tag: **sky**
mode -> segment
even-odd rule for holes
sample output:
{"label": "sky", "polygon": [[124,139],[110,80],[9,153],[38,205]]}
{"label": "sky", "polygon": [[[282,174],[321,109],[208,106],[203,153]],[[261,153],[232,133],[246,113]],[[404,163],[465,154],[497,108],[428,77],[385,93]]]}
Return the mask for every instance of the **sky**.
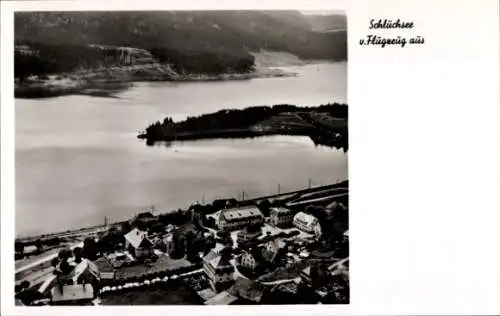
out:
{"label": "sky", "polygon": [[345,11],[339,10],[327,11],[329,10],[301,10],[300,12],[304,15],[345,15]]}

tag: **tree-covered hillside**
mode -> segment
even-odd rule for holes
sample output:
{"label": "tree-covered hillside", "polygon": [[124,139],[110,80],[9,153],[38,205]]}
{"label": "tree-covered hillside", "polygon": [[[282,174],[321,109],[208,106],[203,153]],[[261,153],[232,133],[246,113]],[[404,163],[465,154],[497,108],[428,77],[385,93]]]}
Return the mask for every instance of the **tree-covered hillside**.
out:
{"label": "tree-covered hillside", "polygon": [[[17,45],[26,44],[39,47],[30,58],[16,58],[16,63],[27,63],[19,65],[15,69],[22,69],[29,64],[43,63],[56,64],[52,66],[37,66],[36,69],[63,69],[71,72],[72,67],[57,67],[61,60],[70,59],[86,60],[87,64],[100,64],[89,61],[89,58],[100,58],[101,53],[82,49],[82,56],[75,47],[85,47],[89,45],[103,45],[133,47],[149,50],[160,61],[172,63],[178,72],[218,73],[228,71],[244,72],[252,70],[254,57],[248,52],[264,50],[289,52],[303,59],[322,59],[339,60],[346,59],[347,53],[346,32],[334,33],[324,33],[314,32],[306,18],[298,12],[230,11],[162,11],[124,12],[19,12],[15,14],[15,39]],[[75,64],[64,60],[64,64]],[[71,53],[63,53],[67,48]]]}

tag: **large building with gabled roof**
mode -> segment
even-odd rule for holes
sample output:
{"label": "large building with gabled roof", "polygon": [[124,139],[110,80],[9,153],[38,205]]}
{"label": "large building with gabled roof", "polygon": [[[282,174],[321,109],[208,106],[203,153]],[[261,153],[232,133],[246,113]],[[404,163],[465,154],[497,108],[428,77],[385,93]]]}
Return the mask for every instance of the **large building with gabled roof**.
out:
{"label": "large building with gabled roof", "polygon": [[228,230],[228,231],[241,229],[247,226],[247,225],[260,224],[264,222],[264,217],[260,210],[254,205],[242,207],[224,209],[220,211],[217,221],[217,225],[220,230]]}

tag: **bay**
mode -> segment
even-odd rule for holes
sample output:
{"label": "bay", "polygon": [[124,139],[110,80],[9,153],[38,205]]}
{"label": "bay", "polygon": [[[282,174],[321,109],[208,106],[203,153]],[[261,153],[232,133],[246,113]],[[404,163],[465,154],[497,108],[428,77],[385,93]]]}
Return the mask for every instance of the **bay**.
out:
{"label": "bay", "polygon": [[135,135],[152,122],[170,116],[177,120],[192,116],[224,109],[263,105],[290,104],[301,106],[314,106],[330,102],[347,103],[347,62],[288,67],[283,69],[298,73],[296,77],[256,79],[241,81],[190,82],[174,83],[164,82],[137,83],[131,88],[118,94],[116,98],[101,98],[85,96],[68,96],[39,100],[16,99],[16,235],[29,235],[68,230],[102,223],[106,215],[110,221],[124,220],[154,204],[159,213],[186,207],[196,201],[210,201],[216,198],[241,198],[243,193],[247,198],[276,192],[279,185],[282,192],[306,187],[310,178],[314,186],[347,179],[347,156],[343,151],[314,145],[308,137],[276,136],[248,139],[205,140],[175,143],[170,147],[160,146],[148,147]]}

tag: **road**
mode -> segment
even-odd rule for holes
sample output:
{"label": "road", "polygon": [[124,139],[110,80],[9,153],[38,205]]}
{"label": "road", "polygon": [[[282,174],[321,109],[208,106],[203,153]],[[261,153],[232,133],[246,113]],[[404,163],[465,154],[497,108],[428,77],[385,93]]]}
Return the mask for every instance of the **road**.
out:
{"label": "road", "polygon": [[[16,269],[15,274],[15,280],[17,284],[24,281],[28,281],[31,285],[35,285],[44,282],[48,275],[52,274],[54,269],[51,265],[52,259],[58,256],[58,253],[52,253],[31,263]],[[79,242],[70,246],[71,251],[72,250],[77,247],[83,247],[83,242]]]}
{"label": "road", "polygon": [[328,202],[332,200],[338,199],[344,197],[348,197],[349,193],[340,193],[342,194],[337,194],[335,195],[318,198],[307,200],[303,200],[296,202],[292,202],[287,204],[288,207],[294,207],[302,205],[308,205],[316,203],[324,202]]}
{"label": "road", "polygon": [[60,238],[75,238],[83,236],[98,234],[98,233],[106,231],[108,227],[102,226],[96,226],[92,227],[82,228],[81,229],[55,233],[38,236],[34,236],[21,238],[17,238],[16,241],[22,241],[26,246],[31,245],[35,245],[35,241],[38,239],[45,239],[57,237]]}
{"label": "road", "polygon": [[266,285],[274,285],[286,283],[291,282],[298,282],[302,279],[299,277],[295,277],[297,278],[287,279],[279,280],[268,282],[260,282],[261,284]]}
{"label": "road", "polygon": [[294,191],[283,193],[260,197],[246,200],[242,201],[243,202],[258,202],[262,200],[276,199],[276,198],[288,196],[293,196],[299,194],[303,195],[302,194],[318,192],[336,188],[343,188],[347,186],[348,184],[344,181],[338,181],[340,182],[334,184],[305,189]]}

